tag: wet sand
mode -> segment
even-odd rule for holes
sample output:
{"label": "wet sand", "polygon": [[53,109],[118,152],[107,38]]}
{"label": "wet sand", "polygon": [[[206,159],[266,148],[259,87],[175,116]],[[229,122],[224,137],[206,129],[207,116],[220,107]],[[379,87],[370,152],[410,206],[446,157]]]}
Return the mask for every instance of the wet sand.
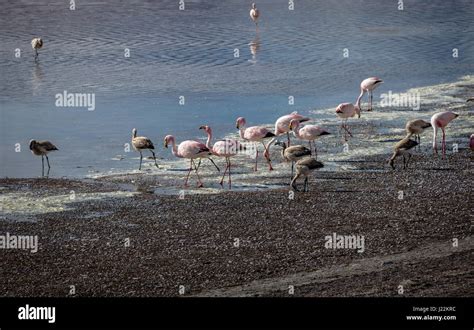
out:
{"label": "wet sand", "polygon": [[[352,171],[323,171],[313,174],[309,193],[296,193],[292,200],[286,185],[287,176],[273,176],[268,179],[282,188],[250,192],[225,192],[213,194],[186,194],[182,200],[176,195],[163,195],[154,193],[152,176],[138,183],[135,175],[92,180],[40,179],[0,179],[3,204],[0,232],[21,235],[38,235],[40,249],[36,254],[23,250],[0,250],[0,296],[69,296],[70,284],[75,286],[77,296],[180,296],[180,286],[184,286],[184,296],[290,296],[288,286],[294,286],[294,296],[398,296],[398,286],[403,284],[405,296],[471,296],[474,282],[473,269],[472,209],[473,153],[465,149],[449,155],[447,160],[424,153],[415,153],[409,170],[392,170],[384,163],[388,155],[372,156],[351,160]],[[363,253],[348,249],[325,249],[325,237],[334,233],[345,235],[364,235],[366,248]],[[22,206],[25,202],[11,203],[15,196],[21,196],[33,202]],[[73,190],[77,199],[65,199]],[[51,208],[40,205],[45,197]],[[453,238],[459,239],[458,247],[452,246]]]}

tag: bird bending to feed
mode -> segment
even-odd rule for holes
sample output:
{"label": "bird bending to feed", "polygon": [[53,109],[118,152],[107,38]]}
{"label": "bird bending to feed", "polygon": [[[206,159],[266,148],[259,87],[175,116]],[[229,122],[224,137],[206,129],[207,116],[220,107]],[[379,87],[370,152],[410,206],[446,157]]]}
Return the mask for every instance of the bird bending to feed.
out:
{"label": "bird bending to feed", "polygon": [[[245,118],[239,117],[236,121],[236,127],[239,131],[240,137],[246,141],[257,142],[261,142],[264,148],[264,156],[269,166],[269,171],[273,170],[271,163],[269,149],[271,144],[274,140],[272,139],[268,145],[263,144],[264,139],[269,138],[275,137],[275,134],[270,131],[264,127],[260,126],[254,126],[245,128],[246,122]],[[257,164],[259,151],[257,145],[256,148],[255,165],[254,170],[257,171]]]}
{"label": "bird bending to feed", "polygon": [[255,3],[252,3],[250,13],[249,13],[252,20],[255,24],[257,29],[258,29],[258,19],[260,15],[260,11],[257,8]]}
{"label": "bird bending to feed", "polygon": [[40,38],[39,37],[32,39],[31,44],[31,45],[35,52],[35,60],[37,59],[39,54],[38,53],[38,49],[41,49],[43,45],[43,40]]}
{"label": "bird bending to feed", "polygon": [[154,146],[152,142],[149,138],[142,136],[137,136],[137,129],[133,127],[132,132],[132,138],[131,142],[134,149],[140,153],[140,159],[139,170],[141,170],[142,160],[143,156],[142,154],[142,150],[149,150],[152,154],[155,164],[156,167],[159,168],[156,161],[156,156],[153,150],[154,150]]}
{"label": "bird bending to feed", "polygon": [[309,121],[309,118],[304,116],[300,115],[295,111],[290,114],[283,116],[279,118],[278,119],[275,124],[275,130],[274,135],[279,136],[286,133],[287,135],[287,145],[290,146],[290,137],[289,133],[291,129],[290,128],[290,123],[293,119],[299,123]]}
{"label": "bird bending to feed", "polygon": [[44,156],[47,159],[48,171],[46,176],[49,176],[50,166],[49,159],[47,155],[49,152],[54,151],[59,149],[53,144],[49,141],[42,141],[30,140],[29,148],[34,155],[41,156],[42,158],[42,176],[44,176]]}
{"label": "bird bending to feed", "polygon": [[304,191],[308,191],[308,177],[310,173],[317,169],[323,168],[324,164],[312,158],[308,157],[306,157],[296,162],[296,173],[295,177],[291,181],[290,185],[295,191],[299,191],[296,185],[296,181],[299,177],[303,176],[305,177],[304,184]]}
{"label": "bird bending to feed", "polygon": [[278,141],[274,144],[282,147],[282,149],[281,154],[283,159],[288,162],[291,162],[291,174],[290,181],[293,177],[294,167],[294,163],[299,160],[305,157],[311,156],[311,150],[301,145],[296,145],[287,147],[286,143]]}
{"label": "bird bending to feed", "polygon": [[440,128],[442,131],[442,158],[445,159],[446,150],[445,129],[448,124],[454,119],[460,115],[450,111],[442,112],[434,114],[431,118],[431,124],[433,128],[433,150],[437,155],[437,141],[436,143],[437,130]]}
{"label": "bird bending to feed", "polygon": [[317,149],[315,140],[320,136],[329,135],[330,133],[324,129],[316,125],[306,125],[300,128],[300,121],[295,120],[291,120],[289,125],[289,129],[292,130],[294,135],[299,139],[308,141],[310,149],[309,149],[312,153],[312,141],[314,144],[314,151],[315,159],[317,159]]}
{"label": "bird bending to feed", "polygon": [[408,151],[418,145],[418,142],[414,140],[411,140],[409,136],[407,136],[396,144],[394,147],[394,152],[392,156],[389,161],[390,166],[395,170],[394,161],[399,155],[403,156],[403,159],[404,169],[408,168],[408,164],[410,160],[412,154]]}
{"label": "bird bending to feed", "polygon": [[341,126],[341,130],[344,129],[345,131],[344,137],[347,142],[347,135],[348,133],[351,138],[352,134],[349,129],[347,123],[348,118],[354,117],[357,113],[359,119],[360,117],[360,99],[358,99],[358,101],[356,105],[355,106],[351,103],[340,103],[336,109],[336,115],[340,118],[342,119]]}
{"label": "bird bending to feed", "polygon": [[383,82],[382,80],[376,77],[371,77],[362,81],[360,85],[360,90],[361,92],[358,98],[359,101],[367,91],[368,94],[369,100],[369,107],[367,111],[372,111],[373,90]]}
{"label": "bird bending to feed", "polygon": [[407,122],[405,127],[407,134],[408,138],[415,134],[415,139],[420,145],[421,141],[420,135],[426,128],[431,127],[431,123],[425,121],[420,119],[415,119]]}
{"label": "bird bending to feed", "polygon": [[190,159],[190,165],[184,186],[188,186],[188,181],[191,171],[194,169],[198,179],[198,187],[203,187],[202,182],[198,173],[198,169],[193,159],[204,158],[209,158],[212,154],[210,149],[204,144],[200,142],[191,140],[186,140],[180,143],[177,148],[175,141],[175,137],[171,135],[167,135],[164,139],[164,145],[167,149],[170,143],[172,146],[172,151],[173,155],[179,158],[185,158]]}
{"label": "bird bending to feed", "polygon": [[233,139],[226,139],[215,142],[213,146],[211,146],[212,134],[212,130],[209,126],[206,125],[199,127],[206,132],[208,136],[207,140],[206,145],[213,155],[220,157],[224,157],[226,161],[226,167],[220,183],[222,187],[226,172],[228,175],[228,184],[230,190],[231,188],[231,164],[230,157],[237,155],[240,151],[245,150],[245,147],[243,146],[237,141]]}

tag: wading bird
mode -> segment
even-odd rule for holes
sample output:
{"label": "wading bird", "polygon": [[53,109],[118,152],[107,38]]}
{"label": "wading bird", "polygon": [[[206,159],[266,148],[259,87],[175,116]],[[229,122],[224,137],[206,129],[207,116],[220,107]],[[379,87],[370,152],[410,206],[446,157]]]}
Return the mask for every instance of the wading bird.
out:
{"label": "wading bird", "polygon": [[[273,170],[271,163],[269,149],[271,144],[274,140],[272,139],[268,145],[266,146],[263,141],[267,138],[275,137],[275,134],[270,131],[264,127],[260,126],[254,126],[245,128],[246,122],[245,118],[239,117],[236,121],[236,127],[239,131],[240,137],[246,141],[257,142],[261,142],[264,148],[264,156],[266,159],[269,166],[269,171]],[[257,171],[258,151],[258,147],[256,146],[255,166],[253,170]]]}
{"label": "wading bird", "polygon": [[207,125],[199,127],[206,132],[208,136],[207,140],[206,145],[213,155],[220,157],[224,157],[226,161],[226,167],[220,183],[222,187],[226,172],[228,175],[228,184],[230,190],[231,188],[231,164],[230,157],[237,155],[240,151],[245,150],[245,147],[243,146],[237,141],[233,139],[228,139],[220,140],[211,145],[212,135],[212,129]]}
{"label": "wading bird", "polygon": [[31,44],[31,45],[35,52],[35,60],[37,60],[39,54],[38,53],[38,49],[41,49],[43,45],[43,40],[40,38],[39,37],[32,39]]}
{"label": "wading bird", "polygon": [[421,145],[421,140],[420,135],[426,128],[431,127],[431,123],[425,121],[420,119],[415,119],[407,122],[405,127],[407,134],[408,137],[411,137],[413,134],[415,137],[415,141],[417,141],[419,145],[420,143]]}
{"label": "wading bird", "polygon": [[408,165],[412,155],[411,154],[409,150],[413,148],[418,145],[418,142],[414,140],[411,140],[409,136],[407,136],[396,144],[394,147],[394,152],[392,156],[389,161],[389,165],[394,169],[395,169],[394,160],[399,156],[403,156],[403,159],[404,169],[408,168]]}
{"label": "wading bird", "polygon": [[152,154],[155,164],[156,167],[159,168],[156,161],[156,156],[153,150],[154,150],[154,146],[152,142],[149,138],[142,136],[137,136],[137,132],[136,128],[132,128],[132,138],[131,142],[134,149],[140,153],[140,159],[139,170],[141,170],[142,160],[143,157],[142,152],[144,150],[149,150]]}
{"label": "wading bird", "polygon": [[313,125],[306,125],[300,128],[300,121],[295,120],[291,120],[289,125],[289,129],[293,131],[294,135],[299,139],[308,141],[310,148],[309,150],[312,152],[312,141],[314,144],[314,151],[315,159],[317,159],[317,149],[315,140],[321,136],[327,135],[331,134],[319,126]]}
{"label": "wading bird", "polygon": [[255,24],[256,26],[257,31],[258,29],[258,19],[260,15],[260,11],[257,8],[255,3],[252,3],[250,13],[249,13],[252,20]]}
{"label": "wading bird", "polygon": [[48,171],[46,176],[49,176],[50,166],[49,159],[47,155],[49,152],[54,151],[59,149],[53,144],[49,141],[41,141],[31,140],[30,139],[29,148],[34,155],[41,156],[42,158],[42,175],[44,178],[44,156],[47,159]]}
{"label": "wading bird", "polygon": [[359,101],[367,91],[368,94],[369,100],[369,107],[367,111],[372,111],[373,90],[383,82],[382,80],[376,77],[371,77],[362,81],[360,85],[360,90],[361,92],[358,98]]}
{"label": "wading bird", "polygon": [[173,155],[179,158],[185,158],[190,159],[190,166],[186,178],[184,186],[187,187],[188,185],[188,181],[191,171],[194,169],[198,179],[198,187],[203,187],[202,182],[198,173],[198,169],[193,159],[204,158],[209,158],[212,154],[209,148],[204,144],[200,142],[191,140],[187,140],[180,143],[177,148],[175,141],[175,137],[171,135],[167,135],[164,139],[164,145],[167,149],[169,144],[173,145],[172,146],[172,151]]}
{"label": "wading bird", "polygon": [[339,104],[337,108],[336,109],[336,115],[340,118],[342,119],[341,124],[341,130],[343,129],[345,130],[344,137],[347,142],[347,135],[348,133],[351,138],[352,134],[349,129],[347,125],[347,122],[348,118],[353,117],[357,114],[359,119],[360,117],[360,99],[358,99],[358,101],[356,105],[355,106],[351,103],[345,103]]}
{"label": "wading bird", "polygon": [[288,162],[291,162],[291,172],[290,181],[293,177],[294,169],[294,163],[299,160],[305,157],[311,156],[311,150],[301,145],[296,145],[288,147],[287,146],[285,142],[281,142],[279,141],[274,144],[282,147],[282,149],[281,154],[283,159]]}
{"label": "wading bird", "polygon": [[303,122],[309,121],[309,118],[300,115],[295,111],[290,114],[283,116],[279,118],[278,119],[275,124],[275,131],[274,133],[277,137],[286,133],[287,137],[287,145],[290,146],[290,137],[289,133],[291,129],[290,128],[290,123],[293,119],[294,120],[300,123]]}
{"label": "wading bird", "polygon": [[431,118],[431,125],[433,128],[433,150],[437,155],[437,144],[436,139],[438,127],[442,130],[442,158],[445,159],[446,150],[445,129],[448,124],[454,119],[460,115],[450,111],[442,112],[434,114]]}
{"label": "wading bird", "polygon": [[299,191],[296,185],[296,181],[299,177],[303,176],[305,177],[304,184],[304,191],[308,191],[308,177],[314,170],[322,168],[324,165],[320,162],[312,158],[308,157],[306,157],[296,162],[296,174],[292,181],[291,181],[290,185],[295,191]]}

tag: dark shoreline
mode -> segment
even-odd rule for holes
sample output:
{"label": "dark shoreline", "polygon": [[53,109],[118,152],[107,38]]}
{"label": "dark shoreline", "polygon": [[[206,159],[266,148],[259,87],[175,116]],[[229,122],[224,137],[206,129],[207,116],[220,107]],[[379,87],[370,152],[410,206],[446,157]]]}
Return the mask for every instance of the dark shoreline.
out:
{"label": "dark shoreline", "polygon": [[[39,235],[40,250],[36,253],[18,250],[0,250],[0,296],[69,296],[70,284],[75,286],[77,296],[178,296],[181,284],[185,289],[184,296],[206,294],[215,290],[236,287],[258,280],[287,278],[293,274],[311,272],[336,266],[343,267],[344,273],[307,284],[296,282],[294,296],[399,296],[397,289],[402,282],[405,296],[471,296],[474,279],[472,267],[473,251],[471,234],[472,210],[473,154],[468,150],[462,150],[444,160],[427,155],[415,155],[410,170],[389,170],[383,163],[386,157],[378,156],[364,158],[357,171],[319,172],[312,178],[309,193],[296,193],[294,200],[289,199],[288,188],[253,192],[225,192],[217,194],[187,195],[181,200],[175,196],[160,196],[145,190],[131,197],[102,199],[75,203],[70,210],[35,215],[33,221],[25,222],[7,219],[0,220],[0,233]],[[0,179],[3,193],[27,191],[43,196],[66,194],[72,189],[77,193],[117,191],[122,183],[86,180]],[[365,250],[362,254],[349,249],[328,250],[324,248],[324,237],[333,233],[363,235],[365,239]],[[352,270],[356,264],[365,260],[410,252],[416,259],[398,259],[362,274]],[[431,244],[447,247],[455,237],[464,244],[462,249],[427,256],[416,254]],[[256,290],[248,295],[288,296],[287,284],[279,289]],[[405,192],[403,200],[398,199],[399,191]],[[234,247],[235,238],[239,238],[239,247]],[[127,237],[132,246],[125,247]]]}

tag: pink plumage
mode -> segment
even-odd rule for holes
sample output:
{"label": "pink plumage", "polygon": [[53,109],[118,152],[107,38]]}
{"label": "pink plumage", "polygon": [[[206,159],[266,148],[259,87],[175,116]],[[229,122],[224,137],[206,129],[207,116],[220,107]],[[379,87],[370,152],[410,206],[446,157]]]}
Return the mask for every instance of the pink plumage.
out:
{"label": "pink plumage", "polygon": [[316,125],[306,125],[300,128],[300,122],[297,120],[291,120],[289,126],[289,127],[297,138],[308,141],[310,146],[310,150],[312,150],[312,146],[311,144],[313,141],[315,145],[314,148],[315,155],[317,156],[317,152],[315,140],[319,137],[325,135],[329,135],[330,133],[324,129]]}
{"label": "pink plumage", "polygon": [[[264,147],[264,155],[266,159],[269,166],[269,170],[273,170],[271,163],[270,156],[269,148],[272,141],[266,146],[263,141],[264,139],[274,137],[276,135],[264,127],[260,126],[254,126],[245,128],[246,122],[245,118],[239,117],[236,121],[236,128],[239,129],[239,134],[241,138],[247,141],[256,142],[261,142]],[[256,148],[255,166],[254,170],[257,171],[258,148]]]}
{"label": "pink plumage", "polygon": [[289,136],[290,128],[289,128],[291,120],[295,120],[301,123],[309,120],[310,119],[299,114],[296,111],[292,113],[281,117],[276,121],[275,126],[275,130],[274,134],[277,136],[287,133],[288,146],[290,146],[290,140]]}
{"label": "pink plumage", "polygon": [[437,130],[440,129],[442,130],[442,157],[445,158],[446,150],[445,129],[448,124],[454,119],[458,117],[459,115],[455,113],[450,111],[445,111],[447,112],[442,112],[434,114],[431,119],[431,124],[433,128],[433,150],[437,155],[437,141],[436,143]]}
{"label": "pink plumage", "polygon": [[371,77],[362,81],[360,85],[360,91],[361,91],[359,96],[357,99],[356,103],[359,107],[360,109],[360,101],[364,94],[365,93],[367,92],[369,97],[369,107],[367,111],[372,111],[373,91],[373,90],[383,82],[384,81],[379,78],[375,77]]}

